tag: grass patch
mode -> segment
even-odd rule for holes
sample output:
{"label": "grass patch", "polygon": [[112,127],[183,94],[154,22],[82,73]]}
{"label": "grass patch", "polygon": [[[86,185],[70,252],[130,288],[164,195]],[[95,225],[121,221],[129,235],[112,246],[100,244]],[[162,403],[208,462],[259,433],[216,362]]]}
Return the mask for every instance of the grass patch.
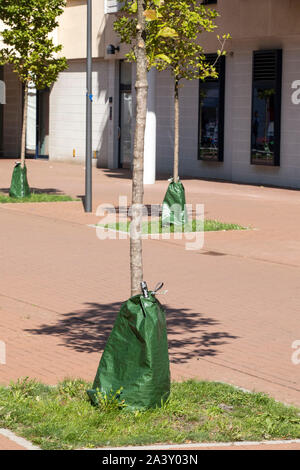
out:
{"label": "grass patch", "polygon": [[[226,223],[213,220],[205,220],[204,224],[200,221],[194,219],[189,222],[180,226],[171,225],[169,226],[162,226],[161,220],[150,221],[146,221],[142,222],[142,234],[158,234],[180,232],[190,233],[193,232],[223,231],[234,230],[246,230],[246,228],[241,226],[237,224]],[[97,224],[101,227],[129,233],[130,229],[130,220],[125,222],[119,222],[107,224]]]}
{"label": "grass patch", "polygon": [[14,198],[2,193],[0,193],[0,203],[29,203],[46,202],[73,201],[77,199],[73,199],[71,196],[65,195],[52,194],[42,193],[32,193],[30,196],[22,198]]}
{"label": "grass patch", "polygon": [[246,440],[289,439],[300,437],[300,410],[293,407],[288,407],[263,394],[251,394],[222,383],[190,381],[172,384],[170,400],[161,409],[133,412],[104,403],[98,408],[92,407],[85,392],[91,385],[79,379],[75,380],[67,379],[53,388],[28,379],[24,379],[12,384],[8,387],[0,387],[0,427],[8,428],[44,449],[69,449],[86,447],[109,446],[142,445],[161,443],[208,442],[226,442]]}

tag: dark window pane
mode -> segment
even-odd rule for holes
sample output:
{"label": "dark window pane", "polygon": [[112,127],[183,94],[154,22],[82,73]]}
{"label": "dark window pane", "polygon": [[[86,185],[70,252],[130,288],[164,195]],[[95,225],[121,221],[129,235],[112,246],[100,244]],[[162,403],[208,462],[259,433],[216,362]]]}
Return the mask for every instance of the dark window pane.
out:
{"label": "dark window pane", "polygon": [[200,89],[200,104],[199,127],[199,140],[200,144],[199,155],[200,159],[211,160],[218,161],[218,146],[219,112],[219,87],[218,83],[204,83]]}
{"label": "dark window pane", "polygon": [[[225,56],[218,59],[216,67],[218,74],[218,78],[207,78],[204,82],[200,81],[199,88],[199,136],[198,159],[208,161],[223,161],[224,120],[224,98],[225,76]],[[207,55],[207,59],[211,64],[215,63],[217,55]]]}
{"label": "dark window pane", "polygon": [[258,51],[254,52],[253,70],[252,113],[251,132],[251,164],[275,165],[279,165],[280,157],[280,125],[281,103],[281,50],[272,51]]}
{"label": "dark window pane", "polygon": [[131,75],[132,71],[132,64],[128,62],[124,61],[120,61],[120,81],[121,89],[125,91],[131,91],[132,77]]}
{"label": "dark window pane", "polygon": [[254,85],[253,92],[253,105],[252,128],[252,163],[274,163],[274,130],[275,108],[275,83],[262,83]]}

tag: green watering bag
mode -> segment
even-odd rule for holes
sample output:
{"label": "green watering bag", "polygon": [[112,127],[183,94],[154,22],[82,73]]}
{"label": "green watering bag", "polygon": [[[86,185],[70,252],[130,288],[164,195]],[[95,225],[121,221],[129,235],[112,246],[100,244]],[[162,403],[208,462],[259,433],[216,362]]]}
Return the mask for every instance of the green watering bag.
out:
{"label": "green watering bag", "polygon": [[97,392],[107,396],[113,396],[121,389],[120,393],[117,397],[118,401],[125,401],[126,409],[146,409],[156,407],[160,407],[170,394],[170,377],[168,347],[165,312],[161,304],[155,297],[155,293],[149,291],[147,299],[142,295],[133,296],[123,304],[118,315],[102,356],[93,385],[92,389],[87,391],[92,403],[97,406]]}
{"label": "green watering bag", "polygon": [[27,170],[26,165],[22,168],[20,163],[16,163],[16,164],[13,171],[10,189],[9,193],[10,197],[18,198],[22,198],[26,197],[30,195],[30,190],[27,179]]}
{"label": "green watering bag", "polygon": [[180,225],[184,224],[188,222],[188,218],[187,211],[185,205],[186,204],[185,191],[183,186],[181,182],[175,183],[173,180],[169,185],[163,202],[162,209],[162,225],[168,225],[172,224],[176,225]]}

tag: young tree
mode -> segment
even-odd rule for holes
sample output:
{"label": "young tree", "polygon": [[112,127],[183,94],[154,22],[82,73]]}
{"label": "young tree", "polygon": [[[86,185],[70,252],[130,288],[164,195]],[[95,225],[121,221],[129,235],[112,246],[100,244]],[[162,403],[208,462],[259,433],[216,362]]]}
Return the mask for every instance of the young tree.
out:
{"label": "young tree", "polygon": [[[208,77],[217,77],[215,65],[208,62],[204,54],[204,50],[199,41],[200,34],[212,32],[217,28],[214,20],[219,16],[216,11],[200,4],[198,0],[158,0],[156,11],[148,12],[150,25],[149,43],[153,50],[151,58],[152,65],[160,70],[169,69],[173,77],[174,87],[174,144],[173,177],[165,196],[162,208],[162,221],[164,225],[171,224],[182,225],[188,221],[184,188],[179,179],[179,92],[182,79],[190,80],[199,79],[203,80]],[[222,38],[217,35],[220,44],[217,56],[224,54],[225,41],[231,36],[224,34]]]}
{"label": "young tree", "polygon": [[[170,70],[174,80],[174,170],[173,175],[174,181],[178,182],[179,133],[179,95],[180,83],[182,79],[192,80],[197,79],[204,79],[210,76],[217,77],[215,64],[209,64],[206,60],[203,47],[199,43],[199,35],[204,32],[213,32],[217,27],[215,20],[219,15],[216,10],[208,8],[195,0],[145,0],[145,14],[146,20],[145,39],[148,69],[154,67],[161,71],[166,69]],[[129,14],[136,10],[136,2],[127,0],[126,5],[127,16],[122,17],[114,25],[123,42],[130,43],[134,35],[134,18]],[[225,41],[231,36],[224,34],[222,38],[217,35],[220,44],[219,55],[224,54]],[[128,55],[128,60],[136,60],[136,53],[132,49]]]}
{"label": "young tree", "polygon": [[124,41],[132,45],[132,53],[136,62],[136,81],[135,85],[136,93],[136,121],[134,141],[133,158],[132,193],[131,222],[130,251],[131,293],[132,296],[141,292],[141,283],[143,279],[142,240],[141,234],[142,216],[144,189],[143,183],[144,163],[144,139],[146,123],[148,87],[147,72],[147,58],[145,42],[146,18],[144,14],[147,6],[147,0],[139,0],[135,1],[126,1],[123,10],[126,13],[116,23],[116,31],[122,31],[122,25],[127,22],[127,15],[130,15],[130,28],[127,28],[121,36]]}
{"label": "young tree", "polygon": [[[217,27],[215,20],[219,15],[216,11],[200,4],[198,0],[160,0],[155,11],[151,12],[148,19],[151,23],[151,32],[150,36],[152,48],[155,52],[152,56],[152,65],[160,70],[169,69],[173,77],[174,83],[174,157],[173,180],[176,183],[179,179],[178,175],[179,169],[179,95],[180,83],[183,79],[190,80],[199,79],[203,80],[209,76],[217,77],[215,64],[209,64],[206,60],[203,47],[199,44],[199,36],[204,32],[213,32]],[[221,38],[217,35],[220,45],[218,55],[224,54],[224,49],[225,41],[230,35],[225,35]]]}
{"label": "young tree", "polygon": [[6,27],[1,33],[3,42],[5,46],[0,52],[0,62],[3,64],[11,64],[24,86],[24,101],[21,146],[20,159],[21,157],[21,167],[24,168],[25,164],[26,131],[27,119],[28,89],[29,82],[33,82],[37,89],[41,90],[51,86],[51,85],[57,78],[59,73],[67,67],[66,59],[63,57],[59,58],[57,54],[63,46],[54,44],[50,34],[58,25],[57,19],[63,12],[66,0],[0,0],[0,17]]}
{"label": "young tree", "polygon": [[[169,195],[169,200],[177,198],[181,209],[177,215],[164,217],[163,210],[163,220],[171,220],[172,224],[176,219],[179,224],[187,220],[184,208],[185,202],[184,189],[179,180],[179,95],[180,83],[182,79],[192,80],[197,79],[204,79],[210,76],[217,77],[215,64],[209,64],[205,57],[203,48],[199,43],[199,37],[201,33],[214,31],[217,27],[214,20],[219,16],[216,11],[200,4],[197,0],[144,0],[144,15],[146,19],[144,37],[148,70],[154,67],[161,71],[166,69],[170,70],[174,80],[174,157],[172,189],[174,189],[173,196]],[[117,20],[114,26],[122,41],[129,44],[136,38],[136,19],[134,15],[136,8],[136,1],[126,0],[124,9],[126,14]],[[217,36],[220,44],[218,55],[224,54],[224,44],[229,35],[224,35],[223,37]],[[134,47],[127,56],[129,60],[134,61],[138,60]],[[163,204],[163,208],[168,205]]]}

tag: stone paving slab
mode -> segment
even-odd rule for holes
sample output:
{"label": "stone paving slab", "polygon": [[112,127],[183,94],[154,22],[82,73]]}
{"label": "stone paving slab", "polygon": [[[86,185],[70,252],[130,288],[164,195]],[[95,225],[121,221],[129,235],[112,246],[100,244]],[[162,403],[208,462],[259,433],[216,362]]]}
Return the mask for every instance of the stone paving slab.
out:
{"label": "stone paving slab", "polygon": [[0,450],[37,450],[38,448],[25,439],[16,435],[16,434],[11,431],[7,429],[0,428]]}

